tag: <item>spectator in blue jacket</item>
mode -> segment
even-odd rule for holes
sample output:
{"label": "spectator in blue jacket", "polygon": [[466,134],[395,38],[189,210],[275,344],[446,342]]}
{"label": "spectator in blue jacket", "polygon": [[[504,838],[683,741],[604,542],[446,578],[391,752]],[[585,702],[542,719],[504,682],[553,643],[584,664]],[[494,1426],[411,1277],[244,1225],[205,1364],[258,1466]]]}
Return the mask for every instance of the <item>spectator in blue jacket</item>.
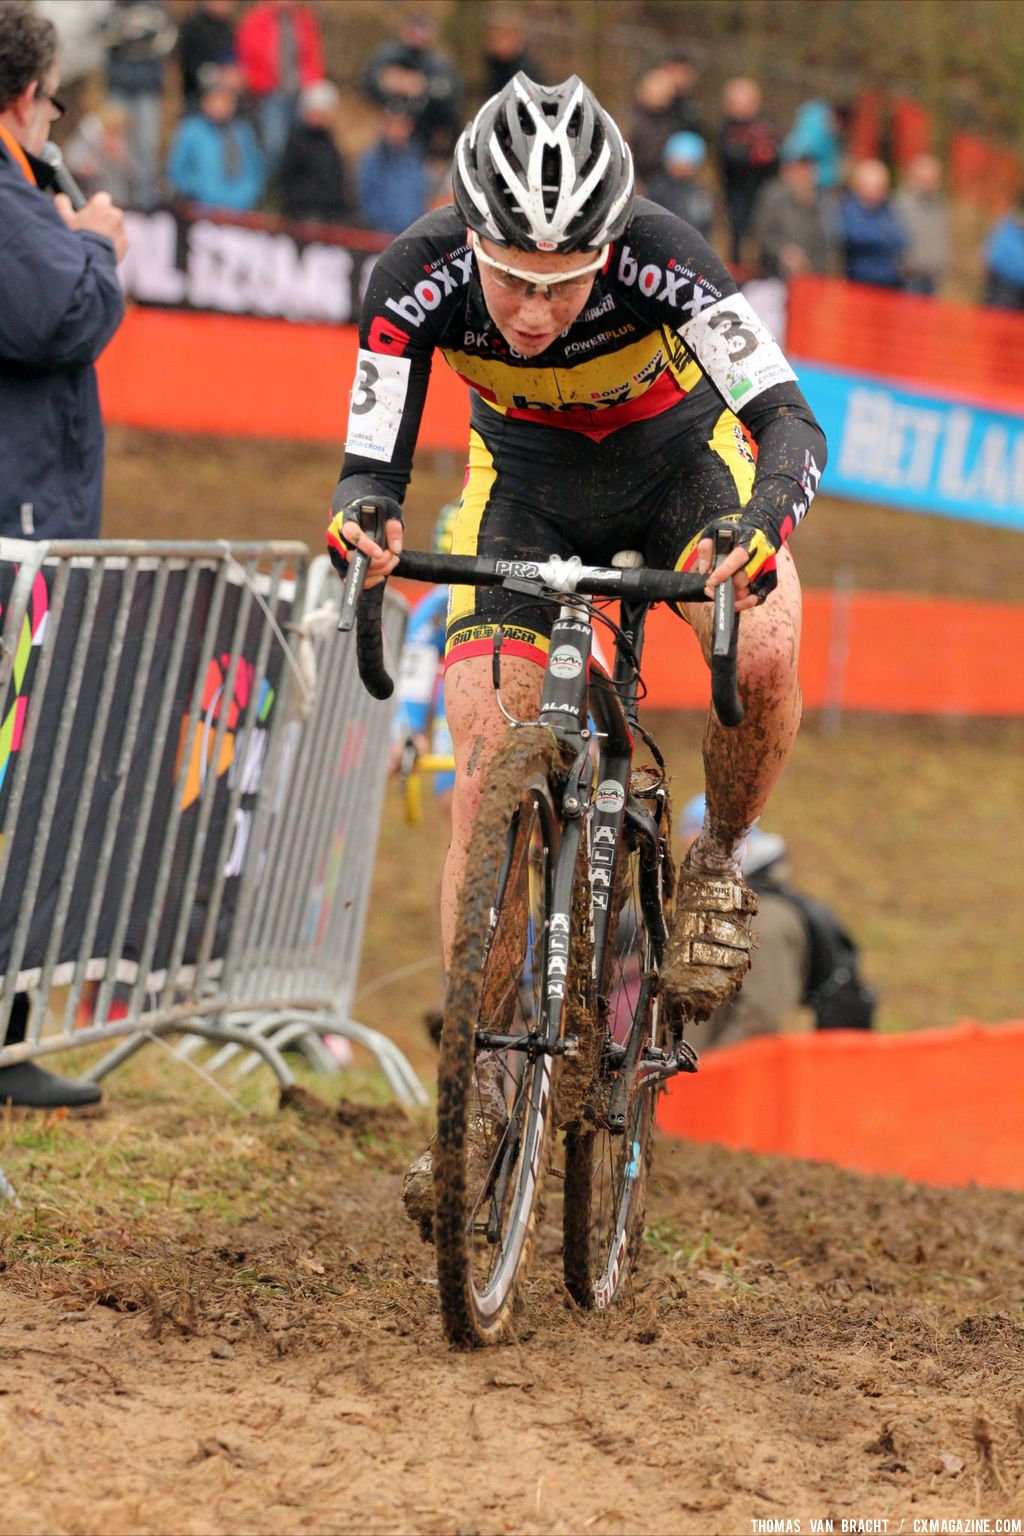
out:
{"label": "spectator in blue jacket", "polygon": [[266,181],[265,160],[253,126],[237,116],[238,96],[230,76],[213,66],[205,66],[201,74],[200,111],[180,122],[172,143],[167,171],[170,184],[176,196],[214,208],[248,211],[258,206]]}
{"label": "spectator in blue jacket", "polygon": [[702,178],[706,157],[706,143],[698,133],[683,131],[670,136],[664,149],[664,169],[647,182],[647,196],[695,228],[705,240],[711,240],[714,211],[712,196]]}
{"label": "spectator in blue jacket", "polygon": [[392,234],[401,233],[427,210],[429,183],[423,152],[414,136],[414,119],[399,107],[391,107],[385,111],[380,135],[376,143],[363,157],[359,165],[359,188],[365,224],[375,230]]}
{"label": "spectator in blue jacket", "polygon": [[825,100],[809,100],[797,108],[792,127],[782,143],[782,159],[789,162],[809,160],[815,164],[818,191],[828,195],[839,186],[842,174],[842,143],[833,107]]}
{"label": "spectator in blue jacket", "polygon": [[850,281],[882,287],[899,288],[903,286],[902,256],[908,243],[907,232],[890,199],[890,176],[887,167],[879,160],[864,160],[855,167],[849,192],[839,207],[839,237],[844,249],[846,276]]}
{"label": "spectator in blue jacket", "polygon": [[1024,309],[1024,191],[1021,191],[1015,207],[996,223],[990,233],[984,249],[986,272],[985,303],[994,307],[1018,310]]}
{"label": "spectator in blue jacket", "polygon": [[[116,268],[127,247],[123,216],[106,192],[97,193],[76,213],[65,195],[51,200],[41,188],[51,185],[49,167],[37,158],[62,107],[58,100],[57,35],[53,23],[18,1],[0,5],[0,537],[89,539],[99,536],[104,442],[94,363],[122,320],[124,304]],[[45,1109],[93,1103],[101,1096],[96,1086],[63,1079],[29,1061],[0,1069],[0,1101]],[[16,993],[2,1044],[15,1045],[24,1041],[29,1014],[29,995]]]}

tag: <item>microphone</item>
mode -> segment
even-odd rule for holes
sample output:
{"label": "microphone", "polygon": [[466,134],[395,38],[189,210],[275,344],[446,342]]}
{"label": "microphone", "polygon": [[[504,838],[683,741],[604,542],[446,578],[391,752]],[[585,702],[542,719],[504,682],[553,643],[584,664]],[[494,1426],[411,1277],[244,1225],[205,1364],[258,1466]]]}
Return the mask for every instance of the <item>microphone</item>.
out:
{"label": "microphone", "polygon": [[61,150],[57,144],[48,140],[42,147],[39,158],[51,168],[54,182],[58,190],[67,195],[75,212],[86,206],[87,198],[67,167]]}

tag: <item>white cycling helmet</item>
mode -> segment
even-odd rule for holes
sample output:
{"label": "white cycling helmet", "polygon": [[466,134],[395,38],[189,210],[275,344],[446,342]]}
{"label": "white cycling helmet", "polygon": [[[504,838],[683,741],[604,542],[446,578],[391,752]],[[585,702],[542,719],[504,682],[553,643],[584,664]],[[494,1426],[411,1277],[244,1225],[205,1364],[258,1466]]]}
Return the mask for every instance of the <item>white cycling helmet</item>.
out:
{"label": "white cycling helmet", "polygon": [[612,117],[602,109],[591,91],[575,75],[554,88],[540,87],[519,71],[504,89],[487,101],[459,138],[454,155],[453,187],[456,206],[469,228],[501,244],[524,250],[565,252],[599,248],[621,235],[632,211],[634,179],[631,153]]}

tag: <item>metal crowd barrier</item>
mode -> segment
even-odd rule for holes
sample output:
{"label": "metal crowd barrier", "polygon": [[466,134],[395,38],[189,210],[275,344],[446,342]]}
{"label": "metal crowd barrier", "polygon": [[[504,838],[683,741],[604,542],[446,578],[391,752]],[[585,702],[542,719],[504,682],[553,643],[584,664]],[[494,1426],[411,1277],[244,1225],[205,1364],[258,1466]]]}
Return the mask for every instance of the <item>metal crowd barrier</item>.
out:
{"label": "metal crowd barrier", "polygon": [[[23,1043],[0,1045],[0,1067],[99,1042],[121,1041],[88,1075],[99,1079],[150,1040],[168,1033],[191,1035],[257,1054],[287,1087],[295,1077],[280,1051],[297,1039],[319,1066],[329,1064],[319,1037],[337,1033],[369,1047],[402,1102],[425,1102],[423,1089],[397,1046],[349,1018],[383,798],[390,710],[361,691],[348,638],[335,634],[336,609],[324,599],[326,564],[295,543],[0,542],[0,1043],[5,1039],[15,995],[29,994],[31,1009]],[[401,648],[406,604],[388,594],[385,630],[393,655]]]}

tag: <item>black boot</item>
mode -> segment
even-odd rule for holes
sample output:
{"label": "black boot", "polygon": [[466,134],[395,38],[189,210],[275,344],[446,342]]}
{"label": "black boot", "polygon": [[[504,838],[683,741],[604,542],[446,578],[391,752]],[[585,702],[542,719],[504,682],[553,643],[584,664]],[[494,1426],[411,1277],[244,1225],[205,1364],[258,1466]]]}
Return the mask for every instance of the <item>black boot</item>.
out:
{"label": "black boot", "polygon": [[[47,1071],[33,1062],[23,1062],[0,1069],[0,1105],[9,1103],[15,1106],[47,1109],[80,1107],[97,1103],[101,1100],[101,1087],[93,1082],[72,1080]],[[29,1010],[29,994],[19,993],[15,997],[4,1043],[8,1046],[24,1042]]]}

